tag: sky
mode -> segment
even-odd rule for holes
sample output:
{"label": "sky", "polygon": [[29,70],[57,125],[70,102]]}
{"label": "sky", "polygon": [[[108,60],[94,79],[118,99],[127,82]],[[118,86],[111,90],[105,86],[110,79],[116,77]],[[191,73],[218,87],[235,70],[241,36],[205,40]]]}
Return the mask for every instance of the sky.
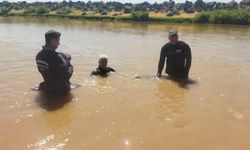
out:
{"label": "sky", "polygon": [[[152,3],[156,2],[161,3],[165,1],[169,1],[167,0],[101,0],[105,2],[111,1],[115,1],[123,3],[129,2],[132,3],[139,3],[147,1],[147,2]],[[64,0],[26,0],[24,1],[30,2],[39,1],[43,2],[45,1],[49,1],[53,2],[56,1],[60,2]],[[204,0],[202,1],[209,2],[213,1],[220,2],[229,2],[232,0]],[[183,3],[187,0],[173,0],[177,3]],[[6,1],[13,2],[22,1],[24,0],[8,0]],[[242,0],[235,0],[236,2],[240,2]],[[89,0],[79,0],[82,1],[86,2]],[[93,1],[102,1],[100,0],[90,0]],[[194,2],[197,0],[188,0]],[[0,0],[0,2],[4,1],[5,0]],[[71,0],[74,1],[80,1],[78,0]],[[68,1],[70,0],[65,0]]]}

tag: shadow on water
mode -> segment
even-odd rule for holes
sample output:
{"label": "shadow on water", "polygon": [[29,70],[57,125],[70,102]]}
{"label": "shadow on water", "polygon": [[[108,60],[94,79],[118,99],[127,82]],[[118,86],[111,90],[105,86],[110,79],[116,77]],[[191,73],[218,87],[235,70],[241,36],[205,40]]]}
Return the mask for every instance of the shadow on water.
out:
{"label": "shadow on water", "polygon": [[[193,85],[198,83],[197,81],[190,78],[188,79],[180,79],[172,77],[167,76],[164,76],[160,77],[160,79],[169,80],[176,82],[179,86],[180,87],[185,89],[189,89],[189,85]],[[137,75],[136,74],[135,79],[141,80],[139,79],[148,79],[146,80],[151,79],[158,78],[157,76],[153,75]]]}
{"label": "shadow on water", "polygon": [[48,111],[54,111],[63,107],[73,99],[73,95],[72,94],[64,95],[66,96],[61,96],[51,95],[43,92],[39,92],[35,99],[35,100],[41,108],[42,108]]}
{"label": "shadow on water", "polygon": [[189,89],[189,85],[194,85],[198,83],[197,81],[190,78],[188,79],[179,79],[167,76],[164,76],[161,78],[169,80],[176,82],[179,86],[180,87],[185,89]]}
{"label": "shadow on water", "polygon": [[156,113],[161,121],[163,121],[163,122],[172,120],[172,124],[167,124],[176,128],[180,128],[184,127],[191,122],[188,116],[188,112],[186,109],[186,94],[191,85],[197,84],[197,81],[190,79],[186,80],[180,79],[171,78],[167,76],[162,76],[160,81],[159,79],[156,85],[157,85],[156,93],[155,94],[158,99],[155,109]]}
{"label": "shadow on water", "polygon": [[161,119],[172,118],[176,116],[185,105],[185,100],[184,102],[185,96],[185,89],[181,88],[176,84],[172,84],[163,80],[158,82],[157,83],[157,89],[155,94],[159,99],[156,109],[157,113]]}

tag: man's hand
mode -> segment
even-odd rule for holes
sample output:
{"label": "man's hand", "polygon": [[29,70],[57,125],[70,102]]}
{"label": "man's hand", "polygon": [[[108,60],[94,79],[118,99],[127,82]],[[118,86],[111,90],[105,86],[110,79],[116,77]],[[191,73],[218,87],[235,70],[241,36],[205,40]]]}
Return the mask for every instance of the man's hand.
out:
{"label": "man's hand", "polygon": [[188,79],[189,78],[188,75],[189,77],[189,72],[187,70],[185,73],[184,79]]}
{"label": "man's hand", "polygon": [[161,77],[161,73],[157,73],[157,77]]}

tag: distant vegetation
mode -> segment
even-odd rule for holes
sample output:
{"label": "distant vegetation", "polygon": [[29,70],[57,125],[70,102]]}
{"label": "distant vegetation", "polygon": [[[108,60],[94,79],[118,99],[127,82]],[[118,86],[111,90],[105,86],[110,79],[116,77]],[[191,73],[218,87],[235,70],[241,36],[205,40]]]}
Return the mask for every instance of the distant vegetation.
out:
{"label": "distant vegetation", "polygon": [[48,7],[44,6],[40,6],[36,8],[36,14],[45,14],[50,12],[50,9]]}
{"label": "distant vegetation", "polygon": [[5,7],[1,7],[0,10],[0,14],[7,14],[12,10],[9,8]]}
{"label": "distant vegetation", "polygon": [[71,13],[72,11],[70,9],[66,8],[61,8],[63,9],[59,9],[55,12],[59,15],[67,15]]}
{"label": "distant vegetation", "polygon": [[238,9],[236,10],[224,10],[208,11],[204,11],[198,14],[193,18],[193,22],[196,23],[207,23],[224,24],[233,24],[246,25],[250,23],[250,10],[244,9]]}
{"label": "distant vegetation", "polygon": [[142,11],[136,11],[132,12],[132,13],[131,17],[132,15],[132,20],[137,21],[148,21],[149,19],[149,13],[145,11],[146,12]]}
{"label": "distant vegetation", "polygon": [[[197,0],[193,2],[187,0],[183,3],[175,3],[174,0],[169,0],[162,3],[158,3],[156,2],[152,4],[146,2],[134,4],[132,3],[108,2],[98,1],[91,1],[85,2],[81,1],[73,2],[71,0],[67,1],[57,2],[37,2],[29,3],[25,1],[15,2],[10,2],[6,1],[0,2],[0,15],[4,16],[7,15],[21,15],[25,16],[28,15],[63,16],[69,17],[82,16],[86,16],[83,18],[111,18],[111,20],[115,18],[119,19],[121,18],[127,20],[140,21],[144,21],[171,20],[171,23],[175,17],[180,21],[187,18],[179,17],[183,14],[194,14],[192,19],[194,23],[218,23],[241,24],[250,24],[249,14],[250,4],[250,0],[243,0],[238,3],[233,0],[229,2],[225,3],[219,2],[205,2],[202,0]],[[169,19],[172,17],[173,19]]]}

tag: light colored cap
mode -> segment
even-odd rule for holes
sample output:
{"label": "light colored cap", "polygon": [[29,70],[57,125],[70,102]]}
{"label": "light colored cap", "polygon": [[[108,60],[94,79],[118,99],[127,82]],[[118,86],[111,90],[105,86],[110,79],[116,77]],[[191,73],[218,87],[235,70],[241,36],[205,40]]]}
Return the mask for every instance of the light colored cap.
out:
{"label": "light colored cap", "polygon": [[104,59],[108,59],[108,56],[104,54],[100,54],[102,55],[99,55],[99,60]]}
{"label": "light colored cap", "polygon": [[178,35],[178,31],[174,30],[170,30],[169,32],[169,36],[176,35]]}

